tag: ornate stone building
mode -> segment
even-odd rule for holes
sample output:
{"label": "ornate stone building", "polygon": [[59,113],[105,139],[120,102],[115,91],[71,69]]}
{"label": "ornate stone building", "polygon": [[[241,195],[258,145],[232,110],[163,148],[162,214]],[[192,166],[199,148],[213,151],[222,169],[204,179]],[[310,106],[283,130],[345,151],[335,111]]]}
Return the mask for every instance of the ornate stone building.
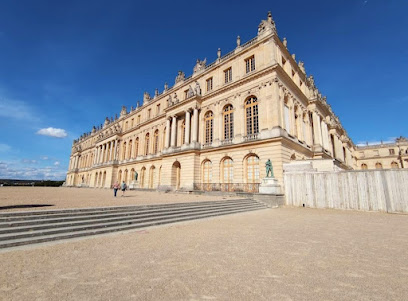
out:
{"label": "ornate stone building", "polygon": [[403,137],[395,139],[395,143],[382,143],[377,145],[357,146],[355,149],[356,169],[364,170],[369,169],[375,169],[404,168],[408,168],[408,140]]}
{"label": "ornate stone building", "polygon": [[192,76],[187,77],[179,70],[173,88],[166,85],[161,93],[156,89],[153,98],[145,92],[142,106],[128,110],[123,107],[119,117],[108,119],[101,125],[74,141],[66,181],[66,186],[111,187],[115,180],[126,181],[129,185],[137,172],[140,188],[190,190],[194,189],[248,191],[257,192],[260,181],[265,175],[265,161],[271,159],[275,177],[283,184],[283,164],[294,160],[329,159],[340,169],[355,169],[356,160],[353,156],[355,147],[339,120],[317,88],[312,75],[307,76],[303,62],[297,62],[294,55],[289,52],[286,39],[280,40],[271,13],[259,24],[257,35],[244,44],[237,38],[235,50],[222,56],[219,48],[216,60],[208,65],[205,61],[197,60]]}

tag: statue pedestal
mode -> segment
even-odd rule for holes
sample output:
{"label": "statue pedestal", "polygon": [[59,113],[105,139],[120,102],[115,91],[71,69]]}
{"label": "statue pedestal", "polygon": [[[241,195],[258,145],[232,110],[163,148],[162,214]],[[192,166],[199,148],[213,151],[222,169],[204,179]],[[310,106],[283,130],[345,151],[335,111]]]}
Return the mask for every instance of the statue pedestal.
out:
{"label": "statue pedestal", "polygon": [[272,178],[266,177],[267,178],[263,178],[261,183],[259,187],[259,193],[264,194],[281,194],[281,188],[279,184],[278,185],[278,181],[276,178]]}
{"label": "statue pedestal", "polygon": [[129,188],[130,190],[139,188],[139,182],[134,180],[129,184]]}

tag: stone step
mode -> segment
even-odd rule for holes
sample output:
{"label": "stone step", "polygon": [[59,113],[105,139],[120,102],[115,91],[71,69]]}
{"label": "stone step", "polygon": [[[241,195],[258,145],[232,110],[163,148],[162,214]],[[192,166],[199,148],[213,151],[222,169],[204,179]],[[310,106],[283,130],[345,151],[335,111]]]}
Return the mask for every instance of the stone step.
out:
{"label": "stone step", "polygon": [[138,229],[161,225],[172,223],[181,222],[224,215],[233,214],[251,211],[266,209],[263,205],[250,208],[231,210],[224,212],[215,211],[210,213],[195,215],[190,215],[182,217],[174,217],[165,219],[165,218],[154,221],[128,225],[116,226],[106,228],[98,229],[85,230],[73,232],[57,234],[50,234],[38,237],[34,237],[15,239],[4,241],[0,241],[0,249],[32,244],[42,243],[59,240],[104,234],[114,232]]}
{"label": "stone step", "polygon": [[260,206],[262,205],[251,203],[246,204],[242,204],[231,206],[196,208],[180,210],[175,209],[159,212],[151,211],[147,212],[121,215],[112,217],[111,215],[101,216],[97,219],[94,219],[94,215],[89,218],[83,217],[80,219],[75,220],[71,219],[45,220],[29,222],[25,225],[17,226],[11,226],[8,228],[4,228],[0,230],[0,240],[3,234],[16,233],[20,232],[42,230],[60,228],[71,226],[88,225],[120,221],[124,221],[140,219],[158,218],[182,214],[192,214],[210,210],[212,211],[219,210],[226,210],[238,208],[244,208],[256,206]]}
{"label": "stone step", "polygon": [[197,202],[184,203],[164,204],[148,205],[132,206],[98,207],[94,208],[72,209],[45,210],[37,211],[30,211],[2,213],[0,215],[0,221],[16,221],[20,219],[25,220],[27,216],[33,219],[39,218],[37,219],[45,218],[48,216],[67,216],[73,214],[77,216],[82,215],[100,214],[102,212],[124,212],[132,210],[149,210],[152,208],[160,208],[167,209],[165,208],[186,207],[214,205],[215,206],[221,204],[244,202],[250,202],[253,200],[247,199],[236,199],[238,200],[219,201]]}
{"label": "stone step", "polygon": [[239,201],[241,202],[230,203],[223,203],[211,204],[200,206],[180,206],[164,208],[158,208],[154,206],[148,207],[133,208],[127,211],[123,210],[119,212],[105,211],[100,211],[90,212],[89,214],[72,212],[71,214],[38,216],[38,215],[31,217],[30,216],[20,217],[16,220],[9,220],[0,222],[0,229],[5,228],[45,223],[49,223],[67,221],[73,221],[85,219],[98,219],[102,218],[119,216],[138,215],[144,214],[150,212],[166,212],[174,210],[190,210],[194,209],[199,210],[207,208],[220,208],[239,205],[249,204],[253,204],[253,201]]}

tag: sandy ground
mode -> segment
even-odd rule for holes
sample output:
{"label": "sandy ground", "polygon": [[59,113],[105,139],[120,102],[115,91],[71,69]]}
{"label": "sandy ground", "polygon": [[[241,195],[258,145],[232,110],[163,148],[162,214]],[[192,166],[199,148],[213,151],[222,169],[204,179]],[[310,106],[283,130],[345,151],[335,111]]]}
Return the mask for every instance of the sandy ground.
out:
{"label": "sandy ground", "polygon": [[[88,238],[0,251],[0,300],[408,300],[408,215],[294,208],[279,208],[226,216]],[[66,199],[76,199],[70,195]],[[71,190],[75,195],[78,190]]]}
{"label": "sandy ground", "polygon": [[[124,197],[121,197],[122,192],[118,191],[116,199],[113,195],[113,189],[70,188],[62,187],[0,187],[0,212],[23,210],[23,211],[40,210],[48,210],[68,208],[102,207],[109,206],[138,205],[166,203],[205,201],[214,201],[226,199],[240,199],[236,196],[219,196],[179,194],[159,192],[139,191],[131,191],[127,190]],[[50,205],[52,206],[34,207],[26,207],[29,205]],[[11,206],[21,206],[18,208],[8,208]]]}

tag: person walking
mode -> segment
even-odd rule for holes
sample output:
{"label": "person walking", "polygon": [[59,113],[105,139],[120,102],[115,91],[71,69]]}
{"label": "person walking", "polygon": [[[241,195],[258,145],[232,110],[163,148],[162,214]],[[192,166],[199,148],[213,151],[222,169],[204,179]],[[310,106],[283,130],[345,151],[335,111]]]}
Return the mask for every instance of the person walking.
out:
{"label": "person walking", "polygon": [[121,187],[122,193],[122,198],[124,196],[126,188],[127,188],[127,186],[125,182],[126,181],[122,181]]}
{"label": "person walking", "polygon": [[117,195],[117,192],[120,187],[119,183],[117,180],[113,186],[114,192],[114,197],[118,196]]}

